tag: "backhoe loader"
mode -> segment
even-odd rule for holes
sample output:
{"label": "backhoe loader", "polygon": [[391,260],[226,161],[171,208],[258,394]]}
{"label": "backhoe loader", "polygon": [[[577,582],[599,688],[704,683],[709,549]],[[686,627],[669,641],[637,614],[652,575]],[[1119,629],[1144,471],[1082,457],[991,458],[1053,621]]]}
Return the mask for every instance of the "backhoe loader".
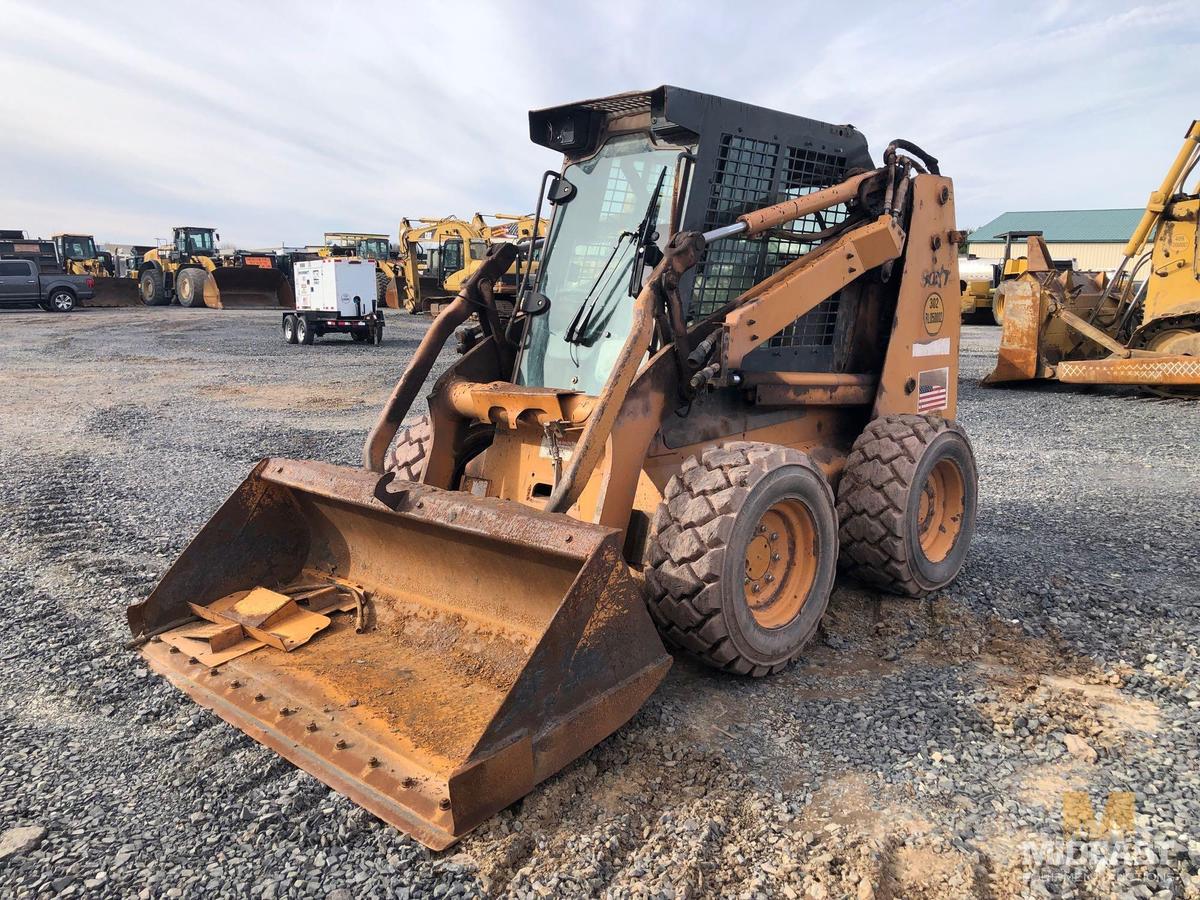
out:
{"label": "backhoe loader", "polygon": [[[733,675],[766,677],[801,655],[824,613],[838,570],[888,592],[918,597],[940,589],[957,577],[974,530],[978,478],[969,440],[956,422],[959,303],[953,188],[933,158],[905,140],[891,143],[876,166],[861,132],[669,86],[530,112],[532,140],[564,154],[562,171],[543,181],[552,213],[537,277],[508,323],[497,312],[494,285],[516,260],[518,244],[497,243],[428,330],[365,441],[362,468],[275,458],[262,460],[127,620],[151,667],[225,719],[426,845],[443,849],[624,725],[656,688],[672,663],[668,646]],[[426,385],[446,341],[477,310],[487,336]],[[415,400],[428,390],[429,414],[402,427]]]}
{"label": "backhoe loader", "polygon": [[237,265],[233,259],[225,260],[217,253],[216,242],[218,236],[213,228],[175,227],[172,241],[147,252],[139,266],[138,281],[142,302],[148,306],[170,305],[173,300],[183,307],[240,308],[294,308],[294,297],[287,281],[278,270],[254,265]]}
{"label": "backhoe loader", "polygon": [[1193,122],[1159,189],[1151,195],[1141,219],[1124,250],[1124,258],[1111,279],[1060,270],[1040,236],[1028,239],[1026,273],[1002,284],[1004,319],[997,366],[983,381],[987,384],[1043,379],[1079,384],[1139,386],[1153,393],[1186,398],[1200,397],[1200,229],[1200,178],[1189,192],[1187,182],[1200,163],[1200,121]]}
{"label": "backhoe loader", "polygon": [[61,265],[66,273],[77,275],[91,275],[95,278],[94,296],[83,304],[89,307],[124,307],[140,305],[137,283],[133,279],[116,277],[111,254],[103,254],[97,249],[93,235],[67,234],[56,234],[52,236]]}

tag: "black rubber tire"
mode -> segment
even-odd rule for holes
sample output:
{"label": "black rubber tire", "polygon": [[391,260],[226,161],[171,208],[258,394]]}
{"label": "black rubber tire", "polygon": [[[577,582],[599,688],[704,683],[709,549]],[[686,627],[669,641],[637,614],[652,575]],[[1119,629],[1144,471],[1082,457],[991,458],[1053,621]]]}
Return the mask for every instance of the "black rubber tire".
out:
{"label": "black rubber tire", "polygon": [[383,308],[386,304],[386,296],[389,283],[389,279],[382,271],[377,268],[376,281],[377,279],[377,288],[376,309]]}
{"label": "black rubber tire", "polygon": [[428,448],[432,433],[430,422],[427,416],[422,416],[410,425],[399,430],[385,457],[385,471],[396,471],[398,477],[408,481],[419,482],[423,476]]}
{"label": "black rubber tire", "polygon": [[195,268],[180,269],[176,274],[175,289],[175,296],[180,306],[187,308],[199,308],[205,306],[203,297],[205,282],[208,276],[204,270]]}
{"label": "black rubber tire", "polygon": [[[972,449],[964,430],[956,423],[939,417],[905,414],[874,419],[854,443],[837,490],[842,569],[863,583],[901,596],[922,597],[941,589],[959,575],[974,532],[978,497],[978,473]],[[962,509],[958,534],[944,558],[934,563],[921,548],[918,515],[922,491],[934,466],[947,457],[957,468],[962,479]]]}
{"label": "black rubber tire", "polygon": [[378,323],[371,328],[371,343],[377,346],[383,344],[384,326],[380,323]]}
{"label": "black rubber tire", "polygon": [[49,310],[55,312],[70,312],[74,310],[76,306],[76,297],[70,290],[63,288],[55,288],[48,297],[46,305]]}
{"label": "black rubber tire", "polygon": [[286,344],[296,344],[298,340],[296,332],[296,316],[289,315],[284,317],[282,325],[283,338]]}
{"label": "black rubber tire", "polygon": [[[780,671],[799,656],[823,616],[836,577],[837,523],[833,491],[821,470],[802,451],[765,443],[735,442],[709,448],[698,458],[690,457],[670,480],[652,523],[646,571],[648,608],[665,640],[717,669],[758,677]],[[797,499],[807,508],[815,528],[816,572],[805,601],[793,619],[777,627],[765,628],[757,622],[744,594],[746,548],[764,512],[781,499]]]}
{"label": "black rubber tire", "polygon": [[351,334],[352,340],[357,343],[367,341],[370,337],[369,331],[352,331]]}
{"label": "black rubber tire", "polygon": [[143,272],[139,279],[139,291],[143,304],[147,306],[167,306],[170,302],[165,289],[163,272],[159,269],[151,268]]}
{"label": "black rubber tire", "polygon": [[[385,457],[385,471],[396,471],[398,478],[419,483],[423,479],[428,451],[432,435],[431,424],[426,414],[399,430]],[[467,434],[453,473],[451,483],[458,486],[469,462],[488,449],[494,439],[494,426],[479,424],[471,427]]]}
{"label": "black rubber tire", "polygon": [[297,343],[304,345],[312,345],[314,341],[314,334],[312,328],[304,317],[298,316],[296,320]]}

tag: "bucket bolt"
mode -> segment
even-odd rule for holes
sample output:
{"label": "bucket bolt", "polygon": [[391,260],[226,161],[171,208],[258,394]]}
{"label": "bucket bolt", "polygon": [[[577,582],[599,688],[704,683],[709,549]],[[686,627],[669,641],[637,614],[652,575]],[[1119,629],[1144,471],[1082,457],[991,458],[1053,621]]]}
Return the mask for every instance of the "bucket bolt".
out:
{"label": "bucket bolt", "polygon": [[295,710],[291,709],[285,705],[279,709],[279,714],[285,717],[291,715]]}
{"label": "bucket bolt", "polygon": [[260,693],[255,695],[254,700],[257,702],[263,702],[266,698],[264,694]]}
{"label": "bucket bolt", "polygon": [[313,721],[309,721],[305,727],[308,732],[312,733],[318,731],[318,725]]}
{"label": "bucket bolt", "polygon": [[444,810],[449,810],[451,806],[451,802],[449,798],[442,798],[439,802],[439,809]]}
{"label": "bucket bolt", "polygon": [[376,757],[372,756],[368,760],[368,766],[372,768],[377,768],[380,764],[379,760]]}
{"label": "bucket bolt", "polygon": [[242,683],[238,680],[231,681],[230,687],[236,689],[241,687]]}
{"label": "bucket bolt", "polygon": [[338,750],[344,750],[348,748],[348,743],[343,739],[339,739],[334,746]]}

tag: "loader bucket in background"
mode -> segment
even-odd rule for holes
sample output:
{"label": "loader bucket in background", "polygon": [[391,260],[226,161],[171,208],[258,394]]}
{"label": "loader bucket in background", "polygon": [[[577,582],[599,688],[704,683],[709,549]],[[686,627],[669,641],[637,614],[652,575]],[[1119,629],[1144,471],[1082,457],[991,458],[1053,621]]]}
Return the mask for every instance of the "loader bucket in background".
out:
{"label": "loader bucket in background", "polygon": [[984,385],[1038,378],[1044,367],[1040,355],[1041,330],[1043,325],[1042,304],[1040,292],[1034,284],[1027,282],[1015,282],[1006,286],[1004,301],[1004,318],[997,362],[994,370],[983,379]]}
{"label": "loader bucket in background", "polygon": [[394,277],[393,279],[388,279],[384,297],[382,299],[387,308],[394,309],[401,309],[400,295],[397,281]]}
{"label": "loader bucket in background", "polygon": [[[396,511],[381,503],[373,493],[380,476],[364,469],[273,459],[263,461],[195,538],[148,599],[128,611],[135,636],[167,631],[142,649],[150,665],[197,701],[386,821],[435,849],[444,848],[615,731],[635,713],[664,677],[671,664],[620,552],[619,532],[511,503],[404,482]],[[212,668],[186,653],[172,652],[172,627],[189,618],[189,602],[206,606],[221,597],[262,586],[286,593],[289,585],[332,577],[361,588],[368,598],[363,633],[346,614],[287,653],[268,646]]]}
{"label": "loader bucket in background", "polygon": [[204,303],[207,307],[222,309],[264,309],[295,308],[295,300],[291,285],[280,271],[256,266],[227,266],[214,269],[206,280],[204,294]]}
{"label": "loader bucket in background", "polygon": [[83,302],[84,307],[110,308],[127,307],[140,307],[144,305],[139,292],[138,282],[131,278],[102,277],[97,275],[94,280],[94,297]]}

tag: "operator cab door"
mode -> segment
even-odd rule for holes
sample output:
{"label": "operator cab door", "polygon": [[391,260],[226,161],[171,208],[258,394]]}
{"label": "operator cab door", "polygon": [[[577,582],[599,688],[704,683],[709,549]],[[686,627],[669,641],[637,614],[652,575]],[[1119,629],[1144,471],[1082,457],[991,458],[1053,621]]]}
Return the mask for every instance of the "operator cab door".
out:
{"label": "operator cab door", "polygon": [[33,263],[25,260],[0,260],[0,302],[10,303],[15,302],[35,301],[39,299],[37,274]]}
{"label": "operator cab door", "polygon": [[447,239],[441,243],[439,257],[439,280],[443,284],[453,275],[464,268],[464,250],[462,238],[455,237]]}

